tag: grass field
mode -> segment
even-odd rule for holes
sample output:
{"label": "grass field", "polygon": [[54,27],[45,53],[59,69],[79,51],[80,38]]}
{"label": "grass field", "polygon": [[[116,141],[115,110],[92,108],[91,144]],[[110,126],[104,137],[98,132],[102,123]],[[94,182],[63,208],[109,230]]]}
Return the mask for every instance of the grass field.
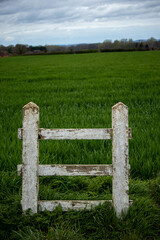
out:
{"label": "grass field", "polygon": [[[160,51],[155,51],[145,52],[99,53],[93,54],[70,55],[38,56],[0,58],[0,133],[1,137],[0,146],[0,239],[25,239],[29,240],[36,239],[97,239],[160,239],[160,233],[160,114]],[[122,220],[117,219],[113,210],[107,203],[90,211],[69,212],[63,213],[60,207],[51,213],[47,212],[35,214],[34,216],[22,215],[20,202],[21,198],[21,177],[17,176],[17,165],[22,163],[22,142],[17,139],[17,129],[22,127],[22,107],[30,101],[35,102],[40,108],[40,128],[111,128],[111,106],[121,101],[129,107],[129,125],[132,129],[133,139],[129,141],[130,163],[131,167],[130,176],[130,199],[134,199],[134,204],[129,210],[127,216]],[[86,141],[40,141],[40,163],[45,164],[49,163],[68,164],[84,164],[111,163],[111,142],[99,140]],[[40,177],[39,197],[46,200],[57,199],[112,199],[112,177]]]}

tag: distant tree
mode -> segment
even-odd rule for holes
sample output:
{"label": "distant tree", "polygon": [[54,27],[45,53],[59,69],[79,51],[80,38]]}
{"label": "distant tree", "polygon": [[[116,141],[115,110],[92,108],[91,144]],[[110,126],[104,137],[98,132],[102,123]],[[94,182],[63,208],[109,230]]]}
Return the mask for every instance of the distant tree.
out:
{"label": "distant tree", "polygon": [[9,54],[13,54],[14,52],[14,46],[12,45],[10,45],[6,47],[7,51]]}
{"label": "distant tree", "polygon": [[147,43],[145,45],[145,50],[149,50],[149,47]]}
{"label": "distant tree", "polygon": [[102,48],[105,49],[112,49],[112,41],[108,39],[109,40],[105,40],[102,44]]}
{"label": "distant tree", "polygon": [[20,44],[16,44],[15,48],[14,49],[15,53],[19,55],[21,55],[25,53],[26,51],[27,53],[27,45]]}
{"label": "distant tree", "polygon": [[46,45],[45,47],[47,51],[47,52],[52,53],[52,52],[55,53],[65,52],[66,48],[67,47],[56,45]]}
{"label": "distant tree", "polygon": [[45,46],[40,46],[42,45],[38,46],[32,46],[32,45],[28,47],[29,51],[35,52],[33,51],[38,50],[42,52],[46,52],[47,50]]}
{"label": "distant tree", "polygon": [[143,44],[144,43],[140,42],[139,47],[141,50],[143,48]]}
{"label": "distant tree", "polygon": [[128,43],[127,39],[123,38],[125,39],[121,39],[119,43],[120,45],[120,49],[127,49],[127,45]]}
{"label": "distant tree", "polygon": [[157,42],[157,49],[159,49],[160,51],[160,40],[158,41]]}
{"label": "distant tree", "polygon": [[75,46],[75,51],[80,51],[89,49],[89,44],[79,44]]}
{"label": "distant tree", "polygon": [[149,48],[153,50],[154,49],[155,49],[157,44],[156,43],[156,39],[152,37],[149,39],[148,39],[146,43],[148,44]]}
{"label": "distant tree", "polygon": [[131,38],[130,40],[129,38],[128,43],[127,45],[129,49],[134,49],[134,42]]}
{"label": "distant tree", "polygon": [[91,43],[93,44],[88,44],[88,49],[91,50],[97,50],[98,48],[98,44],[96,43]]}
{"label": "distant tree", "polygon": [[112,45],[113,45],[113,49],[119,49],[120,47],[119,41],[117,40],[115,40]]}

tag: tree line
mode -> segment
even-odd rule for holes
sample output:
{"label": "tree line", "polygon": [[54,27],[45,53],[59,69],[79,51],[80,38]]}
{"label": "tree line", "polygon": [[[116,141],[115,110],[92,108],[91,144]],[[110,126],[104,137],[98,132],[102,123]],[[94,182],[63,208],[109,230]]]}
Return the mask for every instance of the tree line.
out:
{"label": "tree line", "polygon": [[23,55],[44,54],[64,54],[81,53],[102,52],[123,51],[141,51],[156,50],[160,50],[160,40],[156,40],[156,39],[152,37],[147,40],[142,40],[134,41],[131,39],[126,39],[116,40],[112,42],[111,40],[106,40],[102,43],[77,44],[75,45],[63,45],[65,46],[57,45],[33,46],[32,46],[21,44],[12,45],[6,46],[0,45],[0,56],[6,56]]}

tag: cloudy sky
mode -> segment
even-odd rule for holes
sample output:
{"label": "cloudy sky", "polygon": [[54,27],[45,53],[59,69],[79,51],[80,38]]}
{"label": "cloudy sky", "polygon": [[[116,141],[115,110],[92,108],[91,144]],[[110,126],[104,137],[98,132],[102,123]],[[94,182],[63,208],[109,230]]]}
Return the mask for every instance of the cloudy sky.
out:
{"label": "cloudy sky", "polygon": [[107,39],[113,40],[125,38],[140,39],[146,39],[153,37],[160,39],[160,0],[44,0],[0,0],[0,44],[7,45],[19,43],[33,45],[58,44],[68,44],[96,42],[102,42]]}

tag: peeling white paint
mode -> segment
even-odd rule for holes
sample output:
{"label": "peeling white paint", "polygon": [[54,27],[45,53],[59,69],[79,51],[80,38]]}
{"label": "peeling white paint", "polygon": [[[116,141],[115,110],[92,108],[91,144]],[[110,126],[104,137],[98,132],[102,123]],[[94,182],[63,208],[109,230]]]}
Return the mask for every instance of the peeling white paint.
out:
{"label": "peeling white paint", "polygon": [[[41,176],[112,176],[113,172],[113,168],[111,164],[109,165],[104,165],[97,164],[99,165],[39,165],[38,168],[38,175]],[[21,175],[22,173],[22,165],[18,165],[17,169],[18,171],[18,175]]]}
{"label": "peeling white paint", "polygon": [[112,200],[79,200],[55,200],[53,201],[38,201],[39,209],[42,211],[46,210],[51,211],[52,211],[60,204],[63,210],[63,211],[67,211],[71,209],[74,210],[80,210],[84,209],[89,210],[93,207],[97,206],[106,202],[106,201],[112,203]]}
{"label": "peeling white paint", "polygon": [[22,178],[22,207],[23,211],[24,211],[30,208],[34,214],[35,213],[37,212],[38,187],[38,177],[39,145],[38,137],[39,119],[39,109],[37,105],[31,102],[23,107],[23,145],[22,143],[23,148],[22,159],[23,157]]}
{"label": "peeling white paint", "polygon": [[[44,210],[52,211],[57,207],[60,205],[61,205],[63,211],[67,211],[72,209],[73,210],[84,210],[82,209],[90,210],[94,207],[98,206],[100,204],[105,204],[103,203],[108,202],[113,205],[112,200],[55,200],[49,201],[41,200],[43,201],[38,201],[38,207],[40,211],[46,211]],[[131,200],[129,201],[130,207],[133,203],[133,201]]]}
{"label": "peeling white paint", "polygon": [[[39,139],[46,140],[94,140],[103,140],[112,139],[112,128],[108,128],[100,129],[101,128],[95,129],[97,128],[89,129],[49,129],[39,128]],[[24,129],[20,128],[18,130],[18,138],[22,140],[23,138],[23,130]],[[133,138],[132,137],[132,135],[131,128],[128,128],[126,132],[128,135],[129,139]]]}
{"label": "peeling white paint", "polygon": [[45,140],[51,139],[54,140],[54,139],[59,140],[78,140],[101,139],[111,139],[111,129],[74,129],[42,129],[41,127],[39,137]]}
{"label": "peeling white paint", "polygon": [[112,153],[113,175],[112,194],[113,204],[115,209],[118,217],[120,217],[122,210],[125,214],[126,213],[129,207],[129,173],[128,142],[128,134],[126,134],[126,133],[128,129],[128,107],[122,103],[119,103],[112,107],[112,126],[113,130],[112,149]]}
{"label": "peeling white paint", "polygon": [[[121,103],[116,104],[112,109],[112,128],[104,129],[45,129],[39,128],[39,109],[37,105],[31,102],[23,107],[23,129],[18,129],[18,138],[23,140],[23,152],[22,156],[23,160],[23,164],[17,167],[19,175],[22,175],[22,210],[24,211],[30,208],[33,213],[37,213],[38,204],[42,211],[47,210],[51,211],[60,204],[65,212],[69,209],[77,210],[85,208],[89,209],[99,204],[103,204],[107,200],[93,201],[84,200],[80,201],[74,200],[70,201],[66,200],[58,201],[38,201],[38,176],[51,176],[55,175],[60,176],[101,176],[99,175],[113,176],[113,181],[112,188],[113,186],[112,200],[108,202],[112,202],[116,212],[117,217],[121,217],[122,210],[125,214],[133,201],[129,200],[129,169],[130,169],[128,153],[128,139],[132,138],[131,130],[128,126],[128,107]],[[112,165],[100,165],[102,164],[94,165],[39,165],[39,139],[49,140],[50,139],[58,140],[71,139],[69,140],[78,139],[112,139]]]}

